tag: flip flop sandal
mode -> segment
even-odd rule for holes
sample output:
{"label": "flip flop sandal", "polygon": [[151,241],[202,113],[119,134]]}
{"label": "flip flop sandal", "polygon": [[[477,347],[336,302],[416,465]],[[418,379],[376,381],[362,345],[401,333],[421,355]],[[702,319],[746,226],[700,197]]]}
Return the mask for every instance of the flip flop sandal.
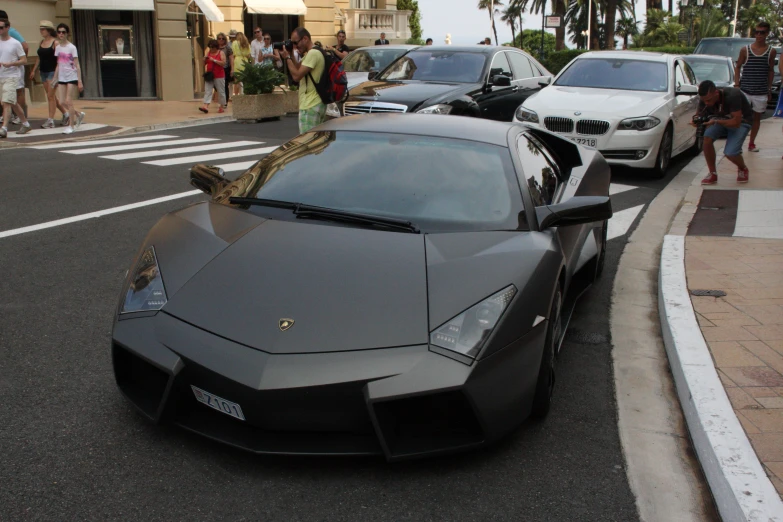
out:
{"label": "flip flop sandal", "polygon": [[199,107],[199,111],[200,111],[206,114],[209,112],[208,109],[207,109],[203,107]]}

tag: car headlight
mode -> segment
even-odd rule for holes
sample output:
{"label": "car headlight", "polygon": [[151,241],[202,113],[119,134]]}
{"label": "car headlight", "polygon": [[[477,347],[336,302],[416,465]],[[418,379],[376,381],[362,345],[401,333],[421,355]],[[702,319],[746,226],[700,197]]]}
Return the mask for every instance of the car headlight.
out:
{"label": "car headlight", "polygon": [[452,110],[452,106],[445,104],[437,104],[435,105],[429,106],[416,111],[417,113],[428,114],[449,114]]}
{"label": "car headlight", "polygon": [[510,285],[453,318],[430,333],[430,344],[470,357],[474,360],[517,291],[514,286]]}
{"label": "car headlight", "polygon": [[166,304],[167,298],[154,248],[150,245],[141,255],[138,262],[133,270],[120,313],[126,313],[146,311],[158,311]]}
{"label": "car headlight", "polygon": [[329,117],[338,118],[342,116],[342,115],[338,106],[336,103],[331,103],[327,105],[326,111],[326,115]]}
{"label": "car headlight", "polygon": [[516,119],[522,122],[539,123],[539,119],[537,113],[521,106],[516,110],[515,115]]}
{"label": "car headlight", "polygon": [[660,119],[650,116],[646,117],[628,118],[620,122],[620,129],[627,130],[635,130],[639,131],[648,130],[653,128],[660,124]]}

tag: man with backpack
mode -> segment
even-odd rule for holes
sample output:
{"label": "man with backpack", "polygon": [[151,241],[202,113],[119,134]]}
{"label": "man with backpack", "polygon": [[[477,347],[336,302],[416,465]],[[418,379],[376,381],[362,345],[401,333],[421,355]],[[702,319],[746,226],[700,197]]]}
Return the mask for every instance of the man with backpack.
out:
{"label": "man with backpack", "polygon": [[309,31],[302,27],[298,27],[291,33],[291,42],[296,50],[303,58],[299,64],[292,59],[289,50],[284,47],[280,52],[281,58],[287,63],[289,71],[294,81],[299,82],[299,127],[300,133],[306,132],[325,121],[326,106],[331,103],[338,103],[343,101],[347,95],[347,79],[340,60],[333,52],[325,51],[319,47],[314,47]]}

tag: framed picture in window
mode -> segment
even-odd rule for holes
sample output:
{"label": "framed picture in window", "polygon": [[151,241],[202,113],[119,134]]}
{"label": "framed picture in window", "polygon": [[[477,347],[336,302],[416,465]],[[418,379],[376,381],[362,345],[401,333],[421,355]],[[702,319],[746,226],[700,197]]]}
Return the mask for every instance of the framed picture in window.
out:
{"label": "framed picture in window", "polygon": [[98,28],[101,53],[101,60],[134,60],[133,49],[133,26],[129,25],[99,25]]}

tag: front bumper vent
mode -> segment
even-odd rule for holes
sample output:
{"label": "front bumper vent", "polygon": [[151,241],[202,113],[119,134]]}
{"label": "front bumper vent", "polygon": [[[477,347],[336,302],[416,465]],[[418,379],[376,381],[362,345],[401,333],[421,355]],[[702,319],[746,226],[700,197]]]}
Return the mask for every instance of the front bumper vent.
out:
{"label": "front bumper vent", "polygon": [[381,102],[345,102],[344,111],[346,115],[366,114],[375,113],[405,113],[408,108],[406,105]]}
{"label": "front bumper vent", "polygon": [[170,378],[169,374],[130,352],[117,343],[112,343],[112,357],[117,384],[121,391],[148,417],[154,421],[158,421],[158,413]]}
{"label": "front bumper vent", "polygon": [[604,157],[605,159],[618,160],[639,160],[644,159],[648,152],[647,150],[601,150],[600,152]]}

